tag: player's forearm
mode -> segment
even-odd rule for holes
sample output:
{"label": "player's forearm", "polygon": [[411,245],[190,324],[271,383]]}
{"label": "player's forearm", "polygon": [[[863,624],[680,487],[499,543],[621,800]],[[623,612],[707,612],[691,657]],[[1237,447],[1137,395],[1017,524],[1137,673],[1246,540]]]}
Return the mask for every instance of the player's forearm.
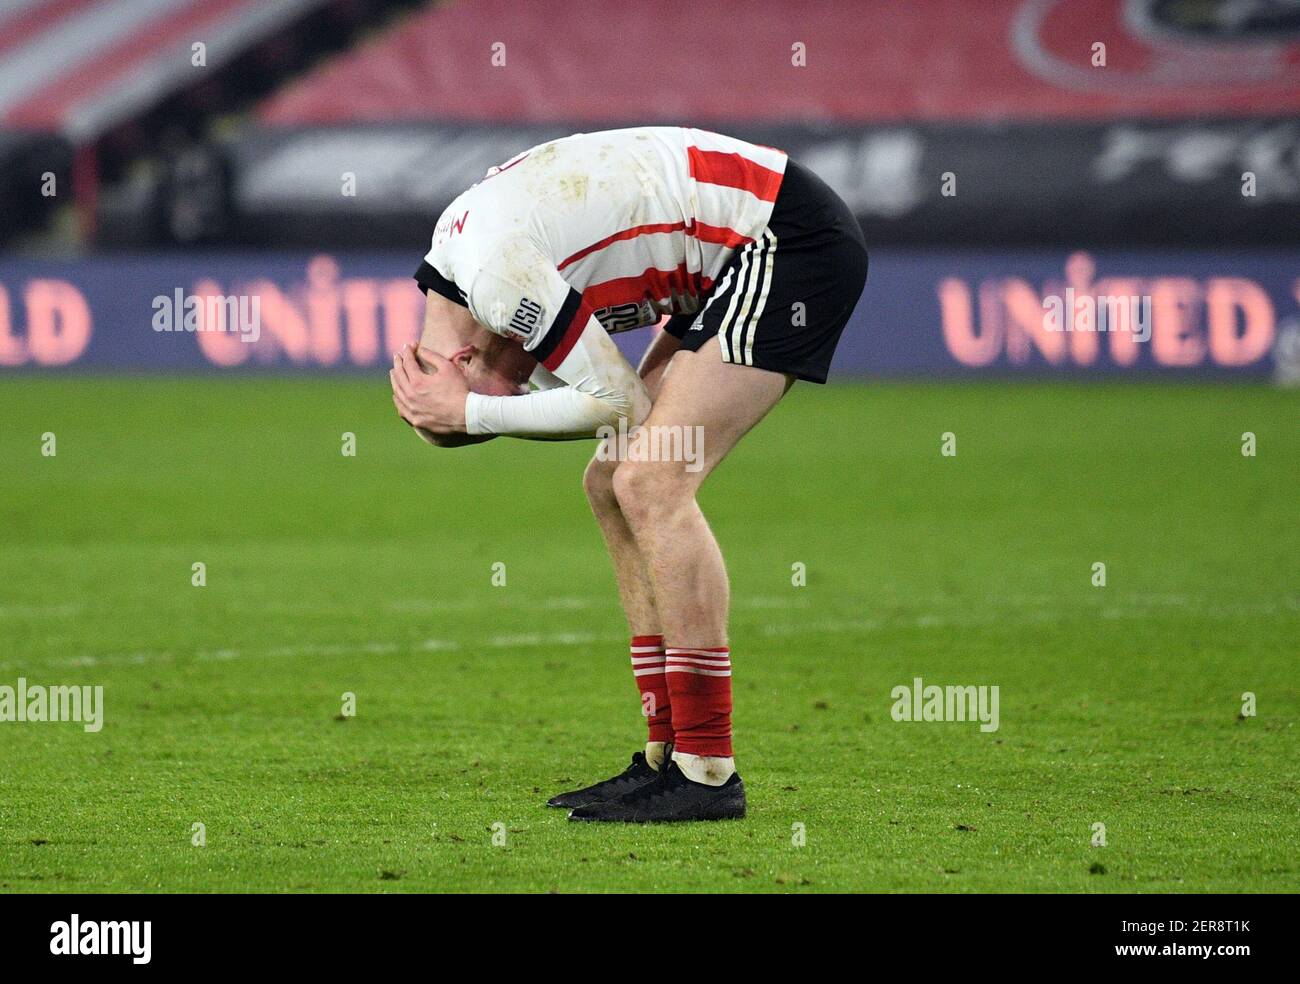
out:
{"label": "player's forearm", "polygon": [[487,396],[470,392],[465,405],[466,433],[470,435],[501,435],[555,440],[593,438],[600,427],[617,427],[620,420],[627,420],[630,425],[635,402],[631,396],[614,392],[595,395],[568,386],[516,396]]}
{"label": "player's forearm", "polygon": [[495,434],[552,440],[593,438],[599,429],[640,424],[649,413],[650,399],[643,382],[623,357],[599,323],[593,316],[553,372],[534,373],[537,384],[553,387],[524,395],[496,397],[470,393],[465,400],[465,429],[468,434]]}

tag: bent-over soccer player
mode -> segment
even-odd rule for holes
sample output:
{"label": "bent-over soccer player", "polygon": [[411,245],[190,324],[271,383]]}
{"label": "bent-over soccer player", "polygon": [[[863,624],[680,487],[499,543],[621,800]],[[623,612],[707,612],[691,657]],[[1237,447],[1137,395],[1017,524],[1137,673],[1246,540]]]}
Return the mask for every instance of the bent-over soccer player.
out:
{"label": "bent-over soccer player", "polygon": [[[584,487],[611,556],[629,629],[632,669],[649,727],[648,742],[621,774],[549,800],[573,820],[642,822],[739,818],[747,807],[732,750],[732,667],[727,635],[729,587],[721,551],[695,499],[702,482],[799,379],[824,384],[836,345],[866,282],[867,258],[862,232],[849,209],[824,183],[781,151],[691,128],[647,127],[577,135],[536,146],[492,170],[445,209],[416,277],[428,300],[421,342],[398,352],[390,377],[398,413],[430,443],[451,447],[506,436],[539,439],[591,439],[601,427],[703,428],[702,460],[691,467],[651,455],[597,454],[585,471]],[[668,315],[635,372],[614,345],[610,333],[653,326]]]}

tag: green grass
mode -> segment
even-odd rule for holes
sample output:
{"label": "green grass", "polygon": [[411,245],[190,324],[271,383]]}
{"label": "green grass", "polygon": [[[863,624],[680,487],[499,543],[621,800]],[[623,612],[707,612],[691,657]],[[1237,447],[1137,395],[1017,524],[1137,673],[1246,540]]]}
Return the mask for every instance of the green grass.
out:
{"label": "green grass", "polygon": [[[797,388],[710,482],[702,499],[732,565],[737,757],[749,791],[750,817],[728,824],[619,828],[571,824],[541,804],[550,793],[615,772],[644,737],[611,575],[578,482],[589,447],[506,442],[456,451],[428,449],[395,420],[383,376],[374,381],[6,379],[0,392],[0,683],[103,684],[107,723],[98,735],[73,724],[0,723],[0,891],[1295,891],[1300,889],[1300,659],[1300,394],[1232,386],[866,385]],[[890,689],[918,675],[928,683],[999,685],[1002,727],[892,721]],[[1257,694],[1258,717],[1238,719],[1243,691]],[[356,693],[357,716],[339,720],[342,693]],[[957,433],[958,456],[939,455],[942,432]],[[340,455],[341,432],[357,434],[357,457]],[[57,434],[57,457],[40,456],[42,433]],[[191,564],[206,563],[207,587],[191,587]],[[1240,454],[1242,432],[1257,434],[1258,456]],[[508,586],[492,587],[490,566],[506,563]],[[791,586],[793,563],[807,564],[808,586]],[[206,824],[207,847],[190,846],[193,823]],[[1106,824],[1107,847],[1088,844],[1095,822]],[[1107,564],[1107,586],[1089,583],[1096,561]],[[792,846],[794,823],[806,825],[806,847]]]}

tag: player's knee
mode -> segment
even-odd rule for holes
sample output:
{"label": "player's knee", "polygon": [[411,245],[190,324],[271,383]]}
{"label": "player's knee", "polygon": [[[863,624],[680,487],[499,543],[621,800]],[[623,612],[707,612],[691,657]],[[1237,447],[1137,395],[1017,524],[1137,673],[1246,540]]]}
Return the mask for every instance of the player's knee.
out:
{"label": "player's knee", "polygon": [[647,506],[646,470],[637,467],[636,462],[620,462],[614,473],[612,481],[612,487],[619,505],[629,519],[638,518],[646,512]]}
{"label": "player's knee", "polygon": [[661,463],[630,460],[619,464],[613,475],[613,489],[620,508],[629,521],[634,524],[657,514],[671,511],[682,501],[689,498],[691,493],[684,483],[675,480],[671,469],[664,468]]}

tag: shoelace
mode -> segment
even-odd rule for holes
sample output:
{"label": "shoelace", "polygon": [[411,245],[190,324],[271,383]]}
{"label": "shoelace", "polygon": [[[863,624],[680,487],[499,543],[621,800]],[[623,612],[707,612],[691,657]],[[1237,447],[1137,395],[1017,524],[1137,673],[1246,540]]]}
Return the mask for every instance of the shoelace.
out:
{"label": "shoelace", "polygon": [[680,771],[670,763],[666,763],[655,779],[633,791],[628,796],[628,801],[638,801],[665,796],[674,789],[681,785],[681,781],[673,781],[680,775]]}

